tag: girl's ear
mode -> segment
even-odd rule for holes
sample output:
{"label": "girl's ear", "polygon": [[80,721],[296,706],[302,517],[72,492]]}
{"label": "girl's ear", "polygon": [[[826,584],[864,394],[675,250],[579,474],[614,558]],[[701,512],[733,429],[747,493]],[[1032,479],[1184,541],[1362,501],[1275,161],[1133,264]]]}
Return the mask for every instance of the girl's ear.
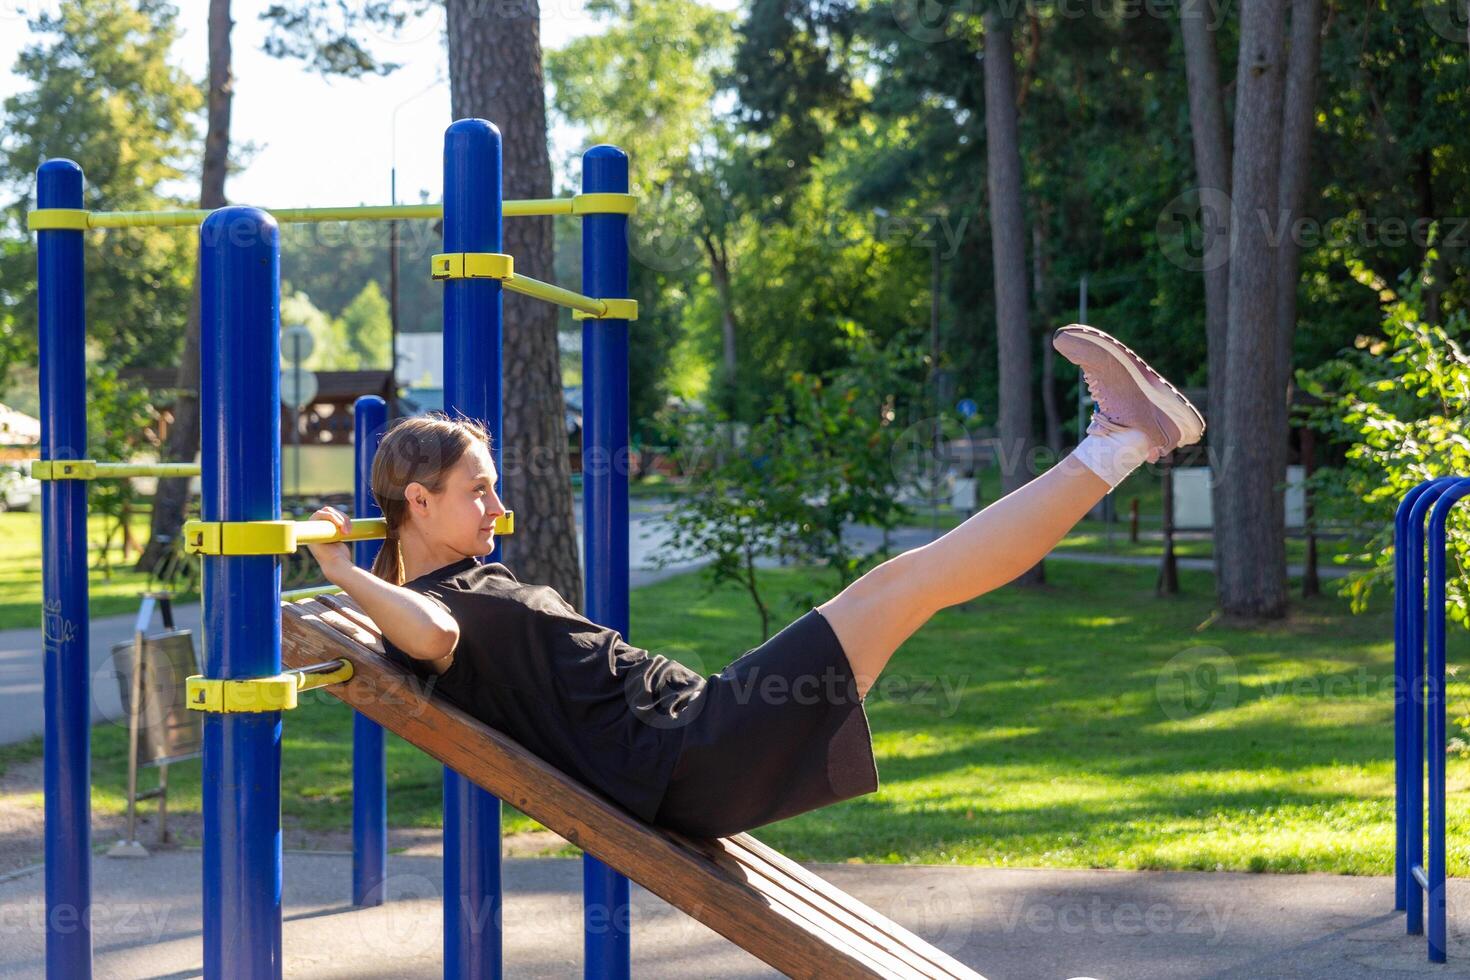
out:
{"label": "girl's ear", "polygon": [[427,500],[430,494],[425,486],[417,482],[411,482],[404,488],[405,504],[410,512],[426,516],[427,510]]}

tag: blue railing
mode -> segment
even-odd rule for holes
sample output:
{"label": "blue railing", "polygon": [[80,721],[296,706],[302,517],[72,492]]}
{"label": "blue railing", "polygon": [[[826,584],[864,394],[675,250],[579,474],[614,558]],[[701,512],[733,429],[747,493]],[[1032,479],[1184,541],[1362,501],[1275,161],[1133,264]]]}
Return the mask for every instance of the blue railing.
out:
{"label": "blue railing", "polygon": [[[1425,933],[1425,897],[1428,901],[1428,958],[1438,964],[1446,961],[1446,771],[1447,749],[1446,712],[1446,525],[1451,508],[1470,491],[1470,477],[1444,477],[1423,482],[1404,495],[1395,516],[1395,674],[1396,828],[1395,909],[1406,912],[1406,932],[1413,936]],[[1428,775],[1428,858],[1425,863],[1425,774],[1426,746]]]}

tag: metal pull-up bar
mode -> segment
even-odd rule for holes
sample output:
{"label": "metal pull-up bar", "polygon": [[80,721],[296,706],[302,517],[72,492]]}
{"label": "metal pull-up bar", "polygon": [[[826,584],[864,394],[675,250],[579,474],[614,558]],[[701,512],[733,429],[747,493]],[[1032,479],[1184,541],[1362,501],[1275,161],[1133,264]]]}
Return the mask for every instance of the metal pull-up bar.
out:
{"label": "metal pull-up bar", "polygon": [[[43,207],[28,212],[29,230],[77,230],[199,226],[213,213],[211,209],[187,209],[164,211],[89,211],[81,208]],[[262,209],[280,223],[414,220],[435,220],[443,217],[443,204],[398,205]],[[503,201],[503,215],[509,217],[609,214],[632,214],[636,199],[627,193],[585,193],[568,198]]]}

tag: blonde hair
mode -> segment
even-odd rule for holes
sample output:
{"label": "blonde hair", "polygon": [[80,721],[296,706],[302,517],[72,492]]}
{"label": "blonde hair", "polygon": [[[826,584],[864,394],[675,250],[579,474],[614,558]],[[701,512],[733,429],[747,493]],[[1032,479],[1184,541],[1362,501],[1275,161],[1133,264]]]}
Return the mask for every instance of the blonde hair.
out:
{"label": "blonde hair", "polygon": [[406,487],[416,481],[435,493],[443,491],[447,474],[477,441],[491,449],[491,436],[479,421],[465,417],[451,418],[443,412],[435,411],[422,416],[404,418],[393,424],[383,437],[375,455],[370,479],[371,491],[386,521],[387,536],[373,564],[372,574],[394,585],[405,583],[400,536],[407,519]]}

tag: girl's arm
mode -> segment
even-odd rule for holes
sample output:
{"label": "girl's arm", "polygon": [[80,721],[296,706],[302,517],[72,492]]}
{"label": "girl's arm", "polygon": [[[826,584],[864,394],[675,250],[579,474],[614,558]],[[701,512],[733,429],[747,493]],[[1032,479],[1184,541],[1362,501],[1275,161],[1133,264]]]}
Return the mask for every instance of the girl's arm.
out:
{"label": "girl's arm", "polygon": [[[376,624],[389,641],[414,658],[429,661],[447,660],[452,657],[460,635],[458,623],[444,607],[432,599],[406,588],[393,585],[354,564],[348,546],[340,542],[307,545],[329,581],[344,590]],[[332,520],[345,534],[350,528],[350,520],[334,508],[324,507],[311,516],[313,520]]]}

